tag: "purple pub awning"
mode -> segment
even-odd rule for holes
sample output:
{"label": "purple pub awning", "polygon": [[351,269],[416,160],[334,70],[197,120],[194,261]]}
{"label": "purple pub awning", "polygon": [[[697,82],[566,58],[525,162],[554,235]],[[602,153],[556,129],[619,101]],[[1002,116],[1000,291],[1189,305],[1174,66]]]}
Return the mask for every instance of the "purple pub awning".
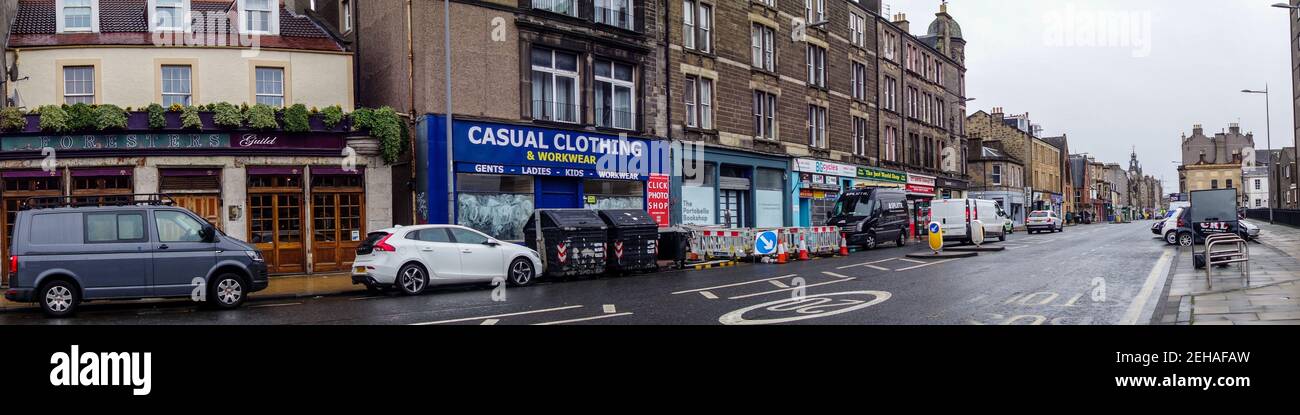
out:
{"label": "purple pub awning", "polygon": [[102,168],[76,169],[72,169],[72,176],[77,177],[108,176],[130,176],[133,172],[133,167],[104,167]]}
{"label": "purple pub awning", "polygon": [[46,177],[59,177],[62,173],[58,170],[47,171],[39,170],[18,170],[16,171],[6,171],[0,172],[0,178],[23,178]]}
{"label": "purple pub awning", "polygon": [[311,171],[312,175],[356,175],[364,173],[364,166],[358,166],[349,171],[342,168],[338,167],[312,166]]}
{"label": "purple pub awning", "polygon": [[208,168],[204,169],[186,168],[182,168],[178,169],[160,169],[160,175],[166,177],[191,177],[214,176],[220,175],[222,170],[221,168]]}
{"label": "purple pub awning", "polygon": [[293,175],[302,174],[303,168],[299,166],[251,166],[246,169],[248,175]]}

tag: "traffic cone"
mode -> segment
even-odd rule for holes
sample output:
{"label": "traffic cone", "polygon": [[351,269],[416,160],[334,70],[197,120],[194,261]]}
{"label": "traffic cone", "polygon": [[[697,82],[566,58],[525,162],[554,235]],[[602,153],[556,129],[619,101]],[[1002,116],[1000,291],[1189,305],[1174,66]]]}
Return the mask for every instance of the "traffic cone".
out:
{"label": "traffic cone", "polygon": [[809,260],[809,253],[807,247],[805,235],[801,234],[799,249],[799,261],[805,261]]}
{"label": "traffic cone", "polygon": [[777,263],[780,264],[787,264],[787,253],[785,249],[784,244],[778,244],[778,248]]}
{"label": "traffic cone", "polygon": [[842,233],[839,253],[840,256],[849,256],[849,251],[847,246],[847,242],[845,237]]}

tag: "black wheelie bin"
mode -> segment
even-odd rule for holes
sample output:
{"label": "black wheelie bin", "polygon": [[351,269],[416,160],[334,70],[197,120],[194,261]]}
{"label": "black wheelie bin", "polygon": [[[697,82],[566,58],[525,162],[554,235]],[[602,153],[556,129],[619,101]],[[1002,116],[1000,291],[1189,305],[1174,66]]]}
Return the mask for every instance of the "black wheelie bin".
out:
{"label": "black wheelie bin", "polygon": [[658,267],[657,261],[658,239],[658,225],[646,211],[633,209],[623,210],[611,210],[599,210],[599,215],[607,227],[607,244],[606,254],[608,271],[620,273],[657,271]]}
{"label": "black wheelie bin", "polygon": [[524,230],[526,246],[538,251],[545,264],[545,275],[549,277],[566,277],[596,275],[603,274],[606,269],[606,255],[607,227],[596,211],[584,209],[546,209],[535,211],[526,223]]}

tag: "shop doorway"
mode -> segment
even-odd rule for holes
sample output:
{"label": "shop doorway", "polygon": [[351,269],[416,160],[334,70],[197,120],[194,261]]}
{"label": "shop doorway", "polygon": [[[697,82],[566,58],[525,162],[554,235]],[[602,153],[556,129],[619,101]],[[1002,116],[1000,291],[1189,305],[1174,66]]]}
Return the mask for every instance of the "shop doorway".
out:
{"label": "shop doorway", "polygon": [[219,176],[220,169],[160,169],[160,181],[159,186],[160,192],[169,194],[177,206],[190,210],[217,228],[223,230],[221,187]]}
{"label": "shop doorway", "polygon": [[579,208],[584,207],[581,197],[582,179],[560,177],[538,177],[536,181],[537,185],[536,198],[536,209]]}
{"label": "shop doorway", "polygon": [[0,286],[8,287],[8,268],[9,246],[13,233],[17,213],[26,199],[32,197],[63,196],[63,177],[59,172],[31,171],[7,171],[0,174],[0,221],[0,228],[4,232],[3,237],[0,241],[0,258],[7,259],[0,262]]}
{"label": "shop doorway", "polygon": [[743,227],[747,221],[745,208],[746,194],[749,192],[738,190],[722,190],[720,197],[720,207],[719,211],[721,223],[728,228]]}
{"label": "shop doorway", "polygon": [[300,170],[293,169],[287,174],[255,174],[250,170],[248,194],[249,242],[260,251],[267,262],[269,272],[274,274],[301,273],[305,271],[305,257],[303,239],[303,197]]}
{"label": "shop doorway", "polygon": [[349,269],[355,258],[355,251],[366,232],[363,226],[364,220],[364,192],[362,174],[319,174],[314,168],[311,179],[312,247],[312,272],[342,271]]}

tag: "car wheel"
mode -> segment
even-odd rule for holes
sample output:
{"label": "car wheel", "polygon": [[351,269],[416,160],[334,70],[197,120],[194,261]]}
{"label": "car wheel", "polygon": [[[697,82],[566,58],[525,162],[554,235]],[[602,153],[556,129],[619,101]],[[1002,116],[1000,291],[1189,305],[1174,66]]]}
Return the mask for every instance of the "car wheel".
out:
{"label": "car wheel", "polygon": [[528,260],[524,258],[517,258],[511,264],[508,270],[507,282],[510,286],[519,287],[530,285],[534,282],[536,276],[533,264]]}
{"label": "car wheel", "polygon": [[865,238],[863,245],[864,250],[871,250],[875,248],[877,244],[876,237],[874,233],[868,233]]}
{"label": "car wheel", "polygon": [[76,310],[79,304],[80,299],[76,287],[67,281],[57,280],[45,284],[39,292],[39,302],[43,312],[47,315],[53,317],[64,317],[72,315]]}
{"label": "car wheel", "polygon": [[1174,245],[1178,244],[1178,236],[1177,231],[1172,230],[1165,233],[1164,239],[1168,245]]}
{"label": "car wheel", "polygon": [[425,290],[428,284],[428,277],[424,268],[417,264],[407,264],[400,269],[397,276],[396,284],[405,295],[419,295]]}
{"label": "car wheel", "polygon": [[237,275],[228,273],[217,276],[209,286],[208,303],[219,309],[232,309],[237,308],[244,302],[246,295],[245,285],[243,279]]}
{"label": "car wheel", "polygon": [[1005,242],[1007,239],[1007,235],[1004,231],[1004,233],[998,236],[1000,237],[998,238],[1000,242]]}
{"label": "car wheel", "polygon": [[1178,245],[1182,247],[1190,247],[1194,245],[1194,237],[1191,233],[1185,232],[1178,235]]}
{"label": "car wheel", "polygon": [[895,242],[898,247],[904,247],[906,244],[906,235],[900,230],[899,234]]}

